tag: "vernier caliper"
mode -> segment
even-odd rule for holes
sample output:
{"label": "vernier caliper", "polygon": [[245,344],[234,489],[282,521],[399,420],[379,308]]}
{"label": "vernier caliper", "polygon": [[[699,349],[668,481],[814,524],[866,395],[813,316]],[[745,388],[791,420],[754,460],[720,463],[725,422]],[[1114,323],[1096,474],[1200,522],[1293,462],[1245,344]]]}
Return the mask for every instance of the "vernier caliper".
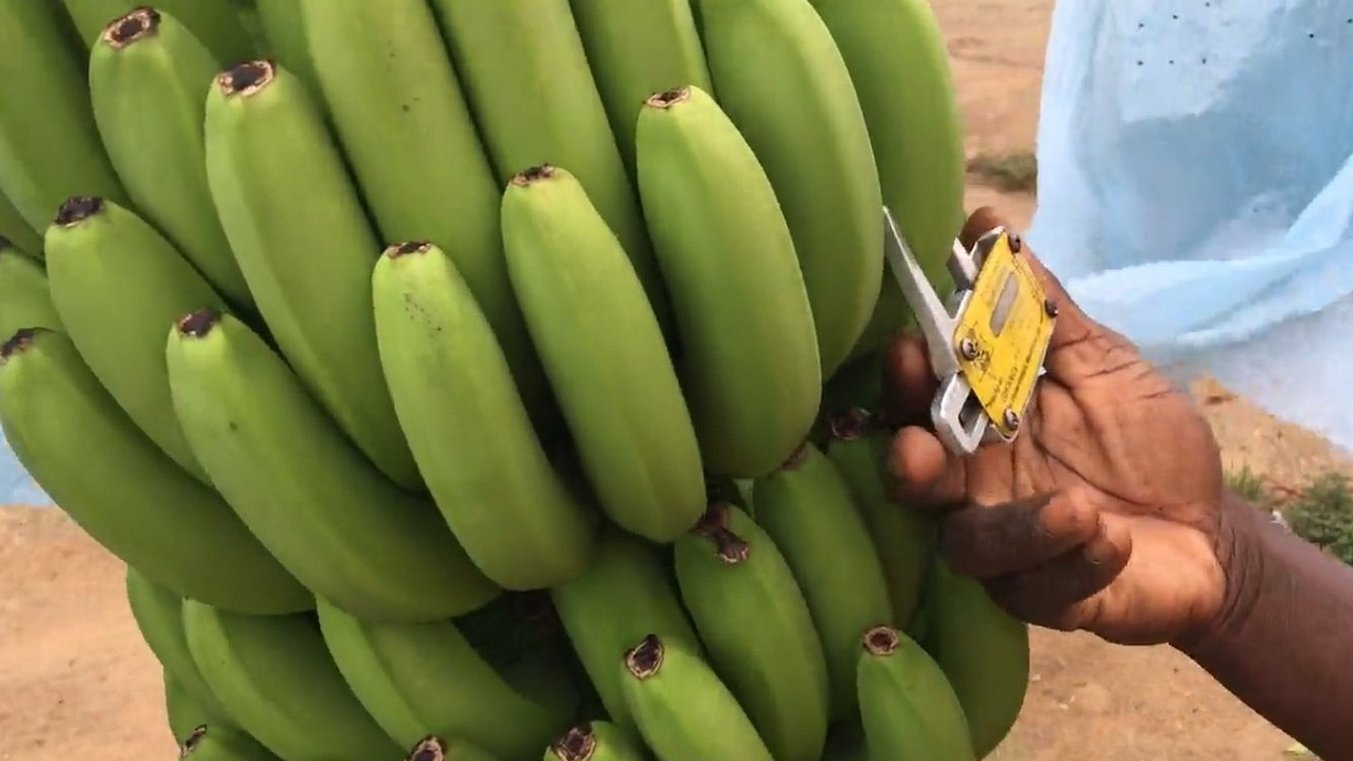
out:
{"label": "vernier caliper", "polygon": [[1019,254],[1021,247],[1001,226],[987,232],[968,250],[955,240],[947,263],[956,287],[947,302],[941,300],[914,257],[892,212],[884,207],[885,253],[890,268],[925,335],[932,367],[940,385],[930,409],[935,430],[949,451],[961,456],[972,454],[983,442],[1015,440],[1041,374],[1056,317],[1056,306],[1048,301],[1030,265]]}

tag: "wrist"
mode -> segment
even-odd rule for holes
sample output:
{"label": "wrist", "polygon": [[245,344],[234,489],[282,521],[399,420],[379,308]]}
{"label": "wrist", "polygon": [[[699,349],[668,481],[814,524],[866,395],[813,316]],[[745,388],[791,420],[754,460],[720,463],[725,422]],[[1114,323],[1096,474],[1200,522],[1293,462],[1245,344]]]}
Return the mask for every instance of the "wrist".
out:
{"label": "wrist", "polygon": [[1268,534],[1276,529],[1255,506],[1227,489],[1223,494],[1218,514],[1218,524],[1214,541],[1214,551],[1220,565],[1223,585],[1222,603],[1215,612],[1172,643],[1177,649],[1195,658],[1232,640],[1253,614],[1263,590],[1268,554],[1265,549]]}

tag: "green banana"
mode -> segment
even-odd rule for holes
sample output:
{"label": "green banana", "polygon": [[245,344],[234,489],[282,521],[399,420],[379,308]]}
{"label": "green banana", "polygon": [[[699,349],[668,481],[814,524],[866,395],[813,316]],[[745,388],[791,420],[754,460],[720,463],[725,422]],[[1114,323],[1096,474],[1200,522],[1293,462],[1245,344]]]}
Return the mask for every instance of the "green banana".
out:
{"label": "green banana", "polygon": [[215,721],[211,714],[198,703],[178,679],[165,670],[163,676],[163,685],[167,724],[176,743],[180,743],[197,727]]}
{"label": "green banana", "polygon": [[648,761],[645,753],[632,738],[616,725],[606,721],[594,720],[573,727],[552,742],[546,750],[542,761]]}
{"label": "green banana", "polygon": [[[232,0],[155,0],[153,12],[172,16],[206,47],[215,58],[230,64],[255,56],[254,45],[245,30]],[[85,44],[91,48],[96,47],[99,40],[117,20],[139,9],[150,9],[145,4],[129,0],[62,0]],[[209,78],[201,83],[204,91]]]}
{"label": "green banana", "polygon": [[638,175],[644,211],[672,301],[683,353],[678,365],[692,413],[706,470],[718,475],[751,478],[774,470],[802,443],[816,416],[822,381],[812,312],[790,233],[772,187],[755,153],[711,96],[697,87],[685,87],[650,97],[637,122]]}
{"label": "green banana", "polygon": [[60,332],[64,329],[51,297],[47,273],[42,263],[28,256],[22,251],[12,246],[7,239],[0,237],[0,336],[7,337],[24,328],[44,328]]}
{"label": "green banana", "polygon": [[301,4],[302,0],[253,0],[269,56],[300,79],[311,95],[317,98],[321,95],[319,80],[310,52]]}
{"label": "green banana", "polygon": [[683,609],[664,558],[655,547],[611,525],[604,530],[589,567],[581,576],[550,589],[552,601],[571,643],[599,696],[610,720],[627,730],[635,730],[635,724],[624,698],[621,675],[616,666],[626,649],[650,632],[661,631],[666,640],[676,641],[703,658],[700,642]]}
{"label": "green banana", "polygon": [[184,628],[192,657],[212,690],[243,729],[271,751],[289,761],[366,761],[383,758],[396,758],[399,748],[363,710],[329,655],[319,629],[312,615],[250,616],[228,613],[193,600],[185,600],[183,607]]}
{"label": "green banana", "polygon": [[9,337],[0,350],[0,418],[6,438],[25,469],[67,514],[105,548],[164,587],[233,610],[255,613],[280,613],[305,609],[312,605],[309,594],[265,549],[217,494],[176,466],[135,427],[84,364],[68,336],[45,328],[24,329]]}
{"label": "green banana", "polygon": [[208,486],[211,482],[193,455],[172,407],[165,363],[165,337],[178,316],[200,307],[227,308],[219,295],[159,232],[136,214],[114,203],[97,197],[75,197],[64,203],[46,236],[46,260],[52,300],[72,341],[95,376],[146,435],[181,467]]}
{"label": "green banana", "polygon": [[[126,593],[131,613],[144,640],[171,680],[190,697],[190,704],[210,719],[210,723],[232,723],[228,713],[203,679],[190,654],[183,628],[182,611],[183,596],[156,583],[133,567],[127,566],[125,583]],[[182,738],[184,734],[176,728],[176,737]]]}
{"label": "green banana", "polygon": [[219,75],[207,98],[205,128],[207,178],[220,219],[262,315],[282,351],[308,389],[364,453],[386,476],[408,490],[420,490],[421,479],[400,428],[381,370],[372,315],[371,271],[382,248],[365,218],[360,199],[314,100],[289,71],[264,60],[239,65]]}
{"label": "green banana", "polygon": [[522,590],[549,587],[583,572],[594,540],[596,520],[554,468],[537,438],[503,353],[486,318],[450,257],[431,242],[392,245],[378,262],[370,279],[380,357],[400,422],[441,513],[479,570],[506,589]]}
{"label": "green banana", "polygon": [[823,376],[830,376],[849,354],[870,318],[881,285],[884,245],[880,183],[868,130],[849,72],[828,30],[808,0],[700,0],[703,38],[719,103],[760,159],[788,223],[812,307]]}
{"label": "green banana", "polygon": [[384,241],[429,240],[451,255],[492,325],[530,410],[536,411],[549,402],[543,372],[535,356],[504,265],[499,221],[500,187],[486,156],[430,7],[422,0],[302,0],[303,22],[319,82],[334,125]]}
{"label": "green banana", "polygon": [[[916,259],[936,289],[952,285],[946,266],[953,242],[963,226],[966,167],[963,130],[946,41],[929,0],[811,0],[833,38],[848,69],[870,134],[884,202],[893,212]],[[857,354],[877,347],[908,319],[911,313],[898,284],[889,272],[882,279],[882,288],[871,324],[859,341]],[[876,213],[874,223],[881,229],[880,217]]]}
{"label": "green banana", "polygon": [[181,741],[180,759],[192,759],[192,761],[281,761],[275,755],[260,744],[254,738],[240,730],[227,726],[204,724],[196,727]]}
{"label": "green banana", "polygon": [[173,405],[193,450],[220,492],[260,540],[310,591],[357,615],[379,620],[418,621],[434,620],[474,610],[501,592],[479,573],[428,502],[397,489],[366,461],[310,396],[285,362],[257,335],[235,317],[205,309],[184,316],[169,334],[166,356]]}
{"label": "green banana", "polygon": [[666,296],[644,224],[643,215],[607,117],[605,107],[588,66],[588,59],[567,0],[497,0],[487,3],[474,0],[433,0],[447,42],[499,182],[504,185],[521,170],[547,163],[568,168],[582,182],[594,204],[620,240],[635,269],[662,324],[668,325]]}
{"label": "green banana", "polygon": [[689,0],[572,0],[572,11],[619,149],[632,174],[635,167],[635,129],[644,101],[653,94],[686,85],[698,86],[708,92],[714,92],[700,36]]}
{"label": "green banana", "polygon": [[[407,748],[429,734],[463,739],[509,758],[522,758],[539,748],[569,724],[577,696],[565,673],[553,673],[550,680],[535,680],[549,685],[549,694],[528,693],[498,674],[466,640],[453,620],[406,625],[381,623],[358,619],[321,600],[318,606],[319,620],[326,644],[344,678],[366,710],[398,744]],[[528,668],[541,672],[556,668],[539,658],[528,660]]]}
{"label": "green banana", "polygon": [[975,756],[963,710],[953,688],[935,660],[917,643],[898,630],[883,625],[862,635],[862,650],[857,657],[859,703],[869,761],[974,761]]}
{"label": "green banana", "polygon": [[220,68],[217,58],[174,16],[143,6],[111,24],[95,45],[89,63],[89,85],[96,124],[109,157],[141,217],[155,225],[222,295],[238,306],[252,311],[255,307],[243,275],[217,218],[207,181],[203,127],[207,88]]}
{"label": "green banana", "polygon": [[695,529],[675,542],[675,567],[682,598],[716,669],[743,706],[775,758],[780,761],[811,761],[818,758],[824,747],[828,721],[829,691],[825,655],[808,606],[787,562],[769,535],[739,508],[718,502],[712,504]]}
{"label": "green banana", "polygon": [[462,741],[449,742],[441,737],[433,736],[428,736],[414,745],[405,761],[498,761],[497,757],[484,750],[473,745]]}
{"label": "green banana", "polygon": [[1030,653],[1027,625],[1007,613],[993,602],[979,581],[954,573],[942,559],[935,559],[925,598],[927,629],[923,642],[951,683],[966,716],[973,749],[977,758],[984,758],[999,745],[1015,724],[1023,705],[1029,682]]}
{"label": "green banana", "polygon": [[646,743],[661,761],[689,761],[693,759],[736,759],[740,761],[773,761],[780,757],[772,755],[738,701],[709,664],[688,645],[660,634],[648,634],[624,652],[619,666],[624,699]]}
{"label": "green banana", "polygon": [[893,615],[892,625],[906,630],[917,616],[937,537],[935,520],[916,509],[895,503],[888,497],[884,472],[885,460],[891,439],[887,432],[873,429],[869,412],[858,407],[830,415],[831,440],[827,447],[827,454],[849,485],[867,524],[886,577]]}
{"label": "green banana", "polygon": [[821,451],[807,442],[778,472],[757,480],[754,487],[755,519],[784,556],[807,603],[825,654],[830,690],[830,719],[842,719],[854,714],[856,706],[856,668],[860,636],[868,629],[892,621],[892,610],[885,576],[866,524],[843,477]]}
{"label": "green banana", "polygon": [[7,240],[12,245],[25,252],[30,256],[38,259],[42,258],[42,236],[33,229],[4,194],[0,192],[0,239]]}
{"label": "green banana", "polygon": [[601,507],[620,527],[658,543],[668,543],[690,529],[704,511],[704,481],[699,446],[685,399],[658,322],[619,241],[593,205],[578,178],[564,168],[544,165],[516,175],[502,197],[502,228],[509,275],[525,314],[527,324]]}
{"label": "green banana", "polygon": [[54,0],[8,0],[0,4],[0,80],[4,82],[4,95],[0,99],[0,193],[4,194],[34,232],[45,231],[60,204],[73,195],[98,195],[123,203],[127,196],[103,149],[92,112],[88,92],[85,60],[68,43],[64,14]]}

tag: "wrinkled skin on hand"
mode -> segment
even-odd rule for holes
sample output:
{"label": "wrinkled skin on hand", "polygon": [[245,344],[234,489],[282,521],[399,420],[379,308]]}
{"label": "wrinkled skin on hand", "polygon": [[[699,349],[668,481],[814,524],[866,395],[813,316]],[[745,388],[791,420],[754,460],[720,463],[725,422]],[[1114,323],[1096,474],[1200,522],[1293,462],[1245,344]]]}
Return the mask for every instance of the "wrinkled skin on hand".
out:
{"label": "wrinkled skin on hand", "polygon": [[[940,548],[955,571],[981,579],[996,602],[1026,622],[1062,630],[1085,629],[1120,644],[1182,643],[1206,634],[1222,611],[1227,591],[1225,562],[1234,541],[1222,503],[1223,483],[1218,447],[1190,397],[1155,371],[1128,340],[1087,317],[1025,245],[1021,247],[1059,311],[1043,379],[1014,444],[989,443],[967,460],[951,456],[928,426],[928,407],[937,387],[922,339],[903,335],[888,348],[885,420],[898,429],[889,456],[895,497],[912,505],[944,511]],[[970,217],[961,237],[966,246],[1002,221],[985,207]]]}

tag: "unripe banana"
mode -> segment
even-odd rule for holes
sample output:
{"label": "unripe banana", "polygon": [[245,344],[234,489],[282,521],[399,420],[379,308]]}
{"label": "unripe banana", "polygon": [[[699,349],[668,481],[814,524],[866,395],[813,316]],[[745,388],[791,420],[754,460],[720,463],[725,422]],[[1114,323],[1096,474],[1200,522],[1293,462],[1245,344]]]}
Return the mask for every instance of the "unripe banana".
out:
{"label": "unripe banana", "polygon": [[22,328],[43,328],[62,332],[63,327],[59,316],[52,302],[48,278],[44,265],[11,245],[7,239],[0,237],[0,336],[9,337]]}
{"label": "unripe banana", "polygon": [[482,749],[463,741],[448,741],[438,736],[429,736],[416,743],[405,761],[500,761],[497,757]]}
{"label": "unripe banana", "polygon": [[253,0],[266,43],[267,55],[300,79],[313,97],[320,98],[321,90],[309,48],[301,4],[301,0]]}
{"label": "unripe banana", "polygon": [[683,354],[678,365],[700,443],[705,469],[717,475],[750,478],[773,471],[796,449],[811,428],[817,409],[822,380],[812,312],[790,233],[770,182],[751,148],[710,95],[694,86],[651,96],[637,121],[638,176],[644,210],[673,305]]}
{"label": "unripe banana", "polygon": [[[144,640],[167,674],[191,699],[191,704],[213,723],[232,723],[227,711],[212,692],[198,670],[189,651],[183,627],[182,610],[183,596],[152,581],[133,567],[127,567],[125,585],[130,611]],[[185,735],[176,729],[176,737],[181,739]]]}
{"label": "unripe banana", "polygon": [[942,559],[936,558],[925,596],[927,629],[923,643],[938,663],[951,683],[966,716],[973,749],[977,758],[984,758],[999,745],[1015,724],[1023,705],[1029,682],[1030,653],[1027,625],[1010,615],[993,602],[979,581],[954,573]]}
{"label": "unripe banana", "polygon": [[643,284],[660,322],[667,324],[667,300],[635,191],[612,132],[568,0],[432,0],[499,182],[504,185],[521,170],[547,163],[568,168],[582,182],[594,204],[620,240]]}
{"label": "unripe banana", "polygon": [[650,632],[661,631],[667,641],[678,641],[692,652],[703,657],[702,646],[683,609],[668,568],[657,548],[615,527],[606,527],[588,568],[581,576],[550,589],[553,603],[571,643],[599,696],[610,720],[627,730],[635,730],[635,724],[624,698],[621,673],[616,667],[626,649]]}
{"label": "unripe banana", "polygon": [[694,759],[736,759],[740,761],[773,761],[780,757],[772,755],[738,701],[709,664],[686,644],[659,634],[648,634],[625,652],[618,665],[625,701],[646,743],[661,761],[690,761]]}
{"label": "unripe banana", "polygon": [[0,77],[5,86],[0,102],[0,189],[35,232],[45,231],[60,204],[73,195],[98,195],[124,203],[127,197],[101,145],[89,99],[84,51],[71,48],[64,25],[68,23],[55,0],[7,0],[0,4]]}
{"label": "unripe banana", "polygon": [[880,184],[865,120],[848,70],[828,30],[808,0],[697,0],[701,10],[702,34],[719,103],[760,159],[789,225],[813,311],[823,377],[830,376],[850,352],[868,322],[880,289],[884,248]]}
{"label": "unripe banana", "polygon": [[183,739],[189,736],[195,728],[217,721],[215,717],[198,703],[178,679],[166,669],[163,676],[163,687],[168,727],[175,742],[181,744]]}
{"label": "unripe banana", "polygon": [[229,609],[255,613],[281,613],[306,609],[313,605],[308,592],[285,571],[217,494],[173,464],[127,417],[90,372],[67,335],[46,329],[21,329],[0,346],[0,418],[6,438],[21,463],[56,504],[102,546],[164,587]]}
{"label": "unripe banana", "polygon": [[870,761],[974,761],[974,755],[963,710],[953,688],[936,662],[921,646],[896,629],[884,625],[862,635],[863,648],[858,657],[858,685],[860,709]]}
{"label": "unripe banana", "polygon": [[207,174],[217,212],[261,313],[282,352],[307,387],[367,457],[389,478],[408,490],[419,490],[422,481],[400,428],[381,370],[372,314],[371,271],[382,248],[365,218],[359,192],[349,179],[342,158],[312,97],[292,74],[268,61],[253,61],[221,73],[208,91],[205,122]]}
{"label": "unripe banana", "polygon": [[46,236],[47,266],[52,300],[72,341],[95,376],[144,433],[181,467],[209,486],[210,481],[193,454],[174,413],[165,366],[165,338],[177,317],[198,307],[227,308],[220,296],[154,227],[118,204],[95,197],[74,197],[62,205]]}
{"label": "unripe banana", "polygon": [[[210,51],[212,56],[229,65],[254,56],[256,52],[232,0],[154,0],[154,11],[172,16],[179,22]],[[86,45],[94,48],[112,20],[126,15],[139,7],[148,7],[145,3],[134,0],[62,0]],[[203,93],[209,79],[202,82]]]}
{"label": "unripe banana", "polygon": [[275,755],[246,733],[231,727],[205,724],[194,728],[181,744],[179,759],[190,759],[194,761],[281,761]]}
{"label": "unripe banana", "polygon": [[183,607],[184,625],[190,651],[205,680],[241,728],[274,753],[290,761],[363,761],[398,757],[399,748],[365,712],[331,659],[313,615],[247,616],[227,613],[193,600],[186,600]]}
{"label": "unripe banana", "polygon": [[207,89],[221,67],[216,57],[174,16],[143,6],[114,21],[103,32],[92,50],[89,67],[89,84],[95,119],[109,157],[141,217],[154,224],[222,295],[238,307],[254,310],[253,299],[218,220],[207,182],[203,126]]}
{"label": "unripe banana", "polygon": [[269,550],[315,594],[357,615],[378,620],[417,621],[435,620],[474,610],[500,593],[479,573],[428,502],[399,490],[366,461],[310,396],[284,361],[257,335],[235,317],[201,309],[182,318],[168,339],[167,364],[174,407],[194,452],[220,492]]}
{"label": "unripe banana", "polygon": [[632,174],[635,167],[635,132],[638,116],[646,99],[655,93],[689,85],[713,92],[702,43],[689,0],[572,0],[572,9],[598,89],[605,105],[617,144]]}
{"label": "unripe banana", "polygon": [[31,227],[4,194],[0,192],[0,239],[8,240],[11,244],[35,259],[42,259],[42,236]]}
{"label": "unripe banana", "polygon": [[[943,290],[952,283],[945,266],[953,243],[963,224],[966,171],[964,136],[946,41],[929,0],[811,0],[831,34],[848,69],[870,134],[882,190],[882,199],[896,217],[912,252],[935,288]],[[908,319],[911,313],[894,277],[889,272],[882,280],[882,289],[871,324],[858,344],[859,353],[877,347]]]}
{"label": "unripe banana", "polygon": [[824,651],[808,607],[788,563],[769,535],[739,508],[715,502],[694,530],[675,542],[675,569],[682,597],[715,668],[742,705],[777,761],[812,761],[821,755],[827,731],[829,692]]}
{"label": "unripe banana", "polygon": [[887,580],[893,615],[892,624],[906,630],[916,616],[930,566],[937,535],[935,521],[918,510],[895,502],[888,497],[884,470],[890,438],[886,432],[873,430],[870,412],[856,408],[830,416],[831,439],[826,452],[849,485],[867,523]]}
{"label": "unripe banana", "polygon": [[391,246],[377,263],[371,280],[380,358],[402,427],[442,515],[474,563],[489,578],[505,588],[519,590],[549,587],[580,574],[587,565],[597,522],[554,467],[536,435],[500,345],[468,285],[446,253],[429,242]]}
{"label": "unripe banana", "polygon": [[812,444],[805,444],[779,471],[755,482],[755,518],[784,556],[808,606],[825,655],[830,689],[830,719],[840,719],[852,715],[856,707],[856,672],[860,638],[866,630],[893,620],[886,578],[866,525],[847,483],[831,461]]}
{"label": "unripe banana", "polygon": [[[467,641],[453,620],[405,625],[360,620],[320,600],[317,611],[325,642],[344,678],[366,710],[399,745],[409,747],[430,734],[463,739],[509,758],[522,758],[537,750],[568,725],[577,700],[567,676],[556,668],[547,683],[552,694],[530,694],[505,680]],[[541,658],[529,665],[538,672],[553,668]]]}
{"label": "unripe banana", "polygon": [[624,250],[575,176],[565,168],[543,165],[514,176],[502,199],[502,229],[510,279],[587,474],[605,512],[622,528],[658,543],[669,543],[691,528],[704,510],[704,482],[699,447],[684,396],[658,322]]}
{"label": "unripe banana", "polygon": [[504,265],[499,220],[501,188],[486,157],[434,17],[425,0],[302,0],[303,24],[323,97],[361,190],[385,241],[429,240],[452,256],[494,329],[532,412],[549,403],[543,371],[536,359]]}
{"label": "unripe banana", "polygon": [[594,720],[573,727],[552,742],[544,753],[543,761],[647,761],[647,757],[642,748],[618,726],[606,721]]}

